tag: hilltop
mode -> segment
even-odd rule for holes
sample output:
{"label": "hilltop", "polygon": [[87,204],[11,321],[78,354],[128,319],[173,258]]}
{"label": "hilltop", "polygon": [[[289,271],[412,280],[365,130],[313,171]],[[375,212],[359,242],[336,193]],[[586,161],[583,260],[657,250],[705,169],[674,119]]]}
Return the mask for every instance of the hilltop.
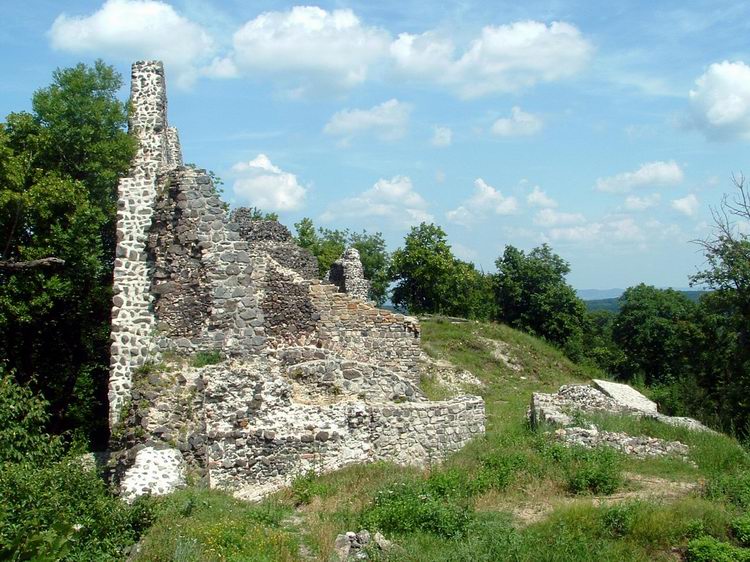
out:
{"label": "hilltop", "polygon": [[258,504],[244,504],[222,493],[191,487],[160,500],[154,525],[141,542],[136,560],[332,560],[337,535],[350,531],[378,530],[399,546],[372,554],[388,560],[675,560],[689,555],[691,560],[713,560],[697,557],[705,549],[723,549],[736,559],[745,553],[735,545],[745,537],[738,531],[746,520],[740,517],[750,503],[749,457],[737,441],[721,434],[695,432],[646,420],[612,416],[595,420],[603,428],[679,441],[690,447],[689,458],[637,459],[606,450],[567,449],[556,443],[548,430],[530,428],[525,417],[532,392],[555,392],[560,385],[604,377],[598,370],[574,363],[545,342],[502,325],[473,322],[456,323],[440,319],[423,321],[423,348],[432,360],[420,383],[430,398],[443,399],[455,393],[455,381],[484,398],[487,410],[487,432],[440,465],[421,470],[382,463],[354,466],[324,475],[300,475],[291,486]]}

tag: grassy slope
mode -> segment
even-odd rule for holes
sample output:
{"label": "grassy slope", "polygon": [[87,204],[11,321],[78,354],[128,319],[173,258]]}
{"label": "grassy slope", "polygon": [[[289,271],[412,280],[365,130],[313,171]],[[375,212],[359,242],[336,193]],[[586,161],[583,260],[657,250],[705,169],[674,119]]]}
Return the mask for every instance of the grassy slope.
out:
{"label": "grassy slope", "polygon": [[[432,321],[423,323],[423,345],[428,354],[472,371],[486,386],[471,390],[485,397],[488,418],[486,437],[473,442],[442,465],[425,472],[381,463],[354,467],[323,476],[299,478],[294,486],[257,506],[246,506],[217,492],[186,490],[163,502],[162,513],[143,544],[140,560],[295,560],[303,553],[306,559],[329,560],[336,534],[379,523],[402,548],[389,559],[418,561],[495,560],[673,560],[691,537],[708,534],[730,541],[730,521],[750,505],[750,480],[735,476],[748,469],[747,454],[728,437],[694,433],[649,422],[610,418],[593,420],[612,430],[630,430],[691,444],[693,465],[677,460],[639,460],[574,454],[552,443],[547,434],[528,429],[524,416],[532,391],[555,391],[561,384],[601,377],[602,373],[572,364],[559,352],[539,340],[498,324],[455,324]],[[618,485],[615,500],[571,493],[571,478],[604,466],[604,484]],[[516,371],[496,357],[492,340],[506,343],[503,349],[522,369]],[[403,499],[371,508],[379,490]],[[423,385],[433,399],[445,396],[436,381],[425,380]],[[418,489],[417,502],[411,504],[405,490]],[[712,500],[706,497],[707,481]]]}

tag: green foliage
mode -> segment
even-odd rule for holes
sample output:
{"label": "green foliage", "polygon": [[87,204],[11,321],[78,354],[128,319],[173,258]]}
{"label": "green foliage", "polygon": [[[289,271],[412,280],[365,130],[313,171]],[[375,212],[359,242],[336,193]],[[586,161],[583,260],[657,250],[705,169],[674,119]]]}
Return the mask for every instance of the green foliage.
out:
{"label": "green foliage", "polygon": [[592,493],[598,495],[609,495],[615,492],[623,483],[621,464],[618,454],[609,447],[600,447],[595,449],[571,448],[568,456],[564,457],[567,476],[567,488],[572,494]]}
{"label": "green foliage", "polygon": [[456,259],[453,255],[445,233],[440,227],[433,224],[422,223],[417,227],[413,227],[405,239],[404,247],[394,252],[390,269],[391,279],[397,283],[391,299],[396,306],[402,307],[415,314],[426,313],[434,313],[473,318],[490,319],[494,314],[495,309],[492,297],[492,277],[477,270],[473,264]]}
{"label": "green foliage", "polygon": [[72,526],[65,524],[57,523],[51,528],[44,532],[37,533],[30,536],[19,536],[10,544],[0,547],[0,559],[14,562],[18,561],[53,562],[64,559],[72,549],[72,541],[76,532]]}
{"label": "green foliage", "polygon": [[49,257],[65,259],[64,267],[0,273],[0,362],[13,370],[17,379],[42,393],[51,405],[51,426],[55,431],[82,425],[92,439],[105,440],[106,403],[111,295],[111,273],[114,261],[117,179],[127,171],[136,143],[123,130],[126,123],[126,105],[115,98],[123,81],[113,68],[99,61],[92,67],[82,65],[54,72],[51,86],[38,90],[32,98],[32,113],[11,113],[0,128],[0,259],[20,262]]}
{"label": "green foliage", "polygon": [[278,221],[279,217],[278,213],[272,212],[266,212],[261,209],[257,207],[252,207],[249,209],[250,213],[250,220],[269,220]]}
{"label": "green foliage", "polygon": [[5,463],[0,468],[0,546],[7,548],[19,544],[19,538],[37,535],[53,538],[59,525],[66,525],[78,529],[72,539],[67,560],[120,560],[124,550],[138,538],[138,534],[148,523],[148,515],[143,508],[132,508],[109,494],[104,483],[95,472],[85,469],[80,460],[73,458],[67,458],[57,462],[44,465],[25,463]]}
{"label": "green foliage", "polygon": [[686,553],[686,560],[689,562],[743,562],[750,559],[750,551],[738,548],[728,543],[720,541],[710,536],[704,536],[689,541]]}
{"label": "green foliage", "polygon": [[318,259],[319,275],[323,277],[327,274],[332,264],[339,258],[346,248],[351,247],[356,248],[359,252],[365,278],[371,282],[370,299],[381,305],[386,301],[389,281],[388,272],[390,261],[390,256],[386,249],[385,241],[381,233],[370,234],[365,231],[358,233],[347,230],[316,229],[311,219],[303,218],[300,222],[295,223],[296,235],[295,240],[300,246],[309,250]]}
{"label": "green foliage", "polygon": [[321,481],[314,471],[310,470],[304,474],[295,477],[291,485],[291,491],[297,505],[309,504],[314,497],[318,496],[322,497],[328,494],[331,488]]}
{"label": "green foliage", "polygon": [[205,366],[212,365],[220,363],[223,359],[221,353],[218,351],[212,351],[208,352],[199,352],[195,354],[192,358],[191,362],[192,366],[196,368],[200,368]]}
{"label": "green foliage", "polygon": [[28,389],[17,384],[11,376],[0,373],[0,463],[28,461],[26,462],[43,463],[59,458],[62,452],[62,445],[59,438],[51,436],[44,431],[49,418],[47,403]]}
{"label": "green foliage", "polygon": [[725,500],[745,510],[750,510],[750,471],[746,468],[738,470],[717,472],[707,481],[705,493],[708,498]]}
{"label": "green foliage", "polygon": [[745,547],[750,547],[750,512],[733,520],[731,524],[732,534],[741,545]]}
{"label": "green foliage", "polygon": [[182,561],[199,562],[206,560],[249,560],[261,562],[291,561],[297,559],[298,545],[295,537],[283,530],[281,521],[290,511],[272,502],[256,505],[241,501],[219,491],[190,488],[173,493],[157,502],[154,525],[142,542],[138,553],[133,559],[137,561],[162,562]]}
{"label": "green foliage", "polygon": [[682,373],[689,364],[691,355],[689,351],[695,329],[693,322],[696,305],[682,294],[671,289],[658,289],[654,287],[641,284],[627,289],[620,299],[621,307],[613,325],[612,334],[613,340],[627,356],[627,362],[632,368],[631,376],[635,374],[641,374],[649,384],[667,381]]}
{"label": "green foliage", "polygon": [[446,538],[454,538],[464,535],[472,519],[471,512],[467,506],[456,501],[452,497],[440,495],[449,492],[433,482],[433,490],[423,482],[408,481],[389,486],[376,493],[373,504],[366,509],[362,517],[362,524],[364,528],[380,530],[385,533],[404,533],[423,532]]}
{"label": "green foliage", "polygon": [[564,281],[570,270],[569,265],[545,244],[527,253],[512,246],[506,246],[503,256],[495,260],[498,271],[495,296],[500,320],[511,325],[542,337],[564,349],[570,357],[580,358],[583,352],[582,340],[586,311],[583,301],[577,297],[574,290]]}

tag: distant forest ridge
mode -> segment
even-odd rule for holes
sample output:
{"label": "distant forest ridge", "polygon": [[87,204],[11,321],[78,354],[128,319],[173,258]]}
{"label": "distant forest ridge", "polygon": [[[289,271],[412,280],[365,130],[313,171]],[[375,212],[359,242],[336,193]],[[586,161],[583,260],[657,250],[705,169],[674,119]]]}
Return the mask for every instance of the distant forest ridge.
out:
{"label": "distant forest ridge", "polygon": [[[619,296],[607,298],[586,298],[585,294],[607,293],[609,292],[620,291],[620,295],[624,291],[617,289],[609,290],[588,290],[578,291],[579,297],[583,299],[589,312],[604,310],[609,311],[614,313],[618,312],[620,307]],[[703,294],[710,292],[705,290],[677,290],[691,300],[697,302]]]}

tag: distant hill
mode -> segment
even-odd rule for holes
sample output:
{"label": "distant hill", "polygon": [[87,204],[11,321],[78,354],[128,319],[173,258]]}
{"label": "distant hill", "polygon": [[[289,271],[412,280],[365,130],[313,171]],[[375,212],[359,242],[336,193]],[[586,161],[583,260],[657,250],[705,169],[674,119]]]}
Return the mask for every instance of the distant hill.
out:
{"label": "distant hill", "polygon": [[[588,310],[593,312],[594,311],[604,310],[615,313],[619,311],[619,296],[611,298],[596,298],[588,299],[581,296],[581,292],[589,292],[593,293],[598,290],[590,290],[588,291],[579,291],[579,297],[584,300]],[[691,300],[697,302],[702,295],[707,293],[710,291],[696,290],[680,290],[679,292],[681,293]],[[618,289],[612,289],[611,291],[615,291]],[[606,292],[606,290],[600,292]]]}
{"label": "distant hill", "polygon": [[624,289],[618,288],[613,288],[611,289],[580,289],[576,291],[579,298],[585,301],[603,300],[610,299],[616,299],[624,293]]}

